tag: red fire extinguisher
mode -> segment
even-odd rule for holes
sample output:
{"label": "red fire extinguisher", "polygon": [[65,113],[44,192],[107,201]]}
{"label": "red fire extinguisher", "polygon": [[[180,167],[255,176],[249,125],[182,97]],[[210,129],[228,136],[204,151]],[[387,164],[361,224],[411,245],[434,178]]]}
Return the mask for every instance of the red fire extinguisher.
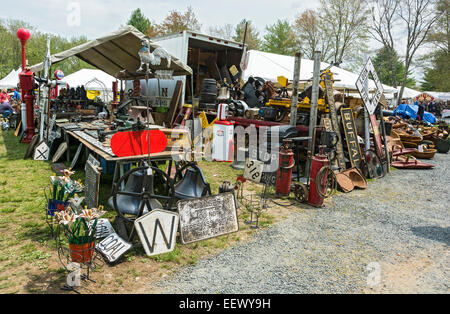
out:
{"label": "red fire extinguisher", "polygon": [[[319,194],[318,189],[321,186],[319,182],[316,182],[317,175],[322,168],[327,167],[330,163],[327,156],[323,155],[317,155],[312,158],[310,175],[309,196],[308,203],[315,207],[323,207],[324,199],[323,195],[325,191]],[[322,180],[328,180],[325,176]]]}
{"label": "red fire extinguisher", "polygon": [[281,147],[280,154],[280,163],[277,175],[276,188],[276,194],[282,196],[289,196],[291,189],[292,174],[292,170],[295,164],[294,158],[294,154],[292,150],[289,146],[289,142],[285,142],[285,144]]}

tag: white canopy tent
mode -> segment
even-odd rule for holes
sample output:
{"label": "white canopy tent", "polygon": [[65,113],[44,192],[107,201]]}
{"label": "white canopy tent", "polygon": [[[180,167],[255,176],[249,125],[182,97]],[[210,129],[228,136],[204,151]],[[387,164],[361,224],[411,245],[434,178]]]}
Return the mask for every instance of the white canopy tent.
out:
{"label": "white canopy tent", "polygon": [[[87,90],[93,90],[100,91],[105,89],[110,92],[112,91],[112,83],[116,81],[114,77],[100,70],[94,69],[82,69],[65,77],[61,80],[69,85],[69,87],[74,88],[84,85]],[[89,83],[89,87],[85,85]]]}
{"label": "white canopy tent", "polygon": [[[450,92],[423,92],[430,95],[436,99],[437,100],[446,101],[450,101]],[[415,95],[418,96],[423,93],[419,93],[421,94]]]}
{"label": "white canopy tent", "polygon": [[0,88],[6,88],[8,89],[13,88],[17,88],[19,82],[19,78],[18,76],[21,71],[21,68],[17,69],[19,70],[12,70],[7,76],[0,80]]}
{"label": "white canopy tent", "polygon": [[[278,76],[283,76],[292,81],[293,77],[295,58],[292,56],[281,55],[254,50],[251,50],[247,52],[243,73],[243,80],[245,81],[251,76],[256,77],[260,77],[266,80],[276,82]],[[356,91],[356,87],[355,85],[359,75],[345,70],[335,66],[330,68],[334,75],[334,79],[337,80],[334,84],[335,89],[340,90]],[[314,60],[302,59],[301,66],[300,80],[308,80],[313,78]],[[385,93],[394,93],[396,90],[390,86],[384,85]],[[371,79],[369,82],[369,90],[375,90],[375,83]],[[321,70],[326,69],[330,64],[322,62],[321,65]]]}

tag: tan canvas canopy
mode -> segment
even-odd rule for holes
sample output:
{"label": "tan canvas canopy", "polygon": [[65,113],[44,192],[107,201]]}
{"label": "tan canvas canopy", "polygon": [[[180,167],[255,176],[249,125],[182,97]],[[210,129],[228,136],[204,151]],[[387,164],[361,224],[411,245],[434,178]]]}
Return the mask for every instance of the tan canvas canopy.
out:
{"label": "tan canvas canopy", "polygon": [[[128,79],[143,78],[145,74],[136,72],[140,65],[140,58],[138,52],[142,46],[140,41],[146,36],[132,26],[128,25],[112,33],[103,37],[88,42],[60,53],[55,54],[51,56],[51,63],[55,64],[64,60],[70,57],[75,56],[97,68],[119,79]],[[192,75],[192,69],[177,58],[172,56],[170,67],[167,67],[167,60],[162,59],[161,65],[157,66],[150,65],[152,70],[173,70],[173,76]],[[43,69],[43,62],[31,67],[31,71],[38,72]],[[150,41],[151,52],[160,47],[158,44]]]}

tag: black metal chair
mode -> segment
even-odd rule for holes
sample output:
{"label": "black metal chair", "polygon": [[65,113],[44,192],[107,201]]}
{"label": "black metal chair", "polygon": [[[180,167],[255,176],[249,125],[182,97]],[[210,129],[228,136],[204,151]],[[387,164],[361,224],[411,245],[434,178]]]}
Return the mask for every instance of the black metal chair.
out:
{"label": "black metal chair", "polygon": [[175,197],[179,200],[200,198],[212,194],[211,191],[210,184],[206,180],[202,171],[198,165],[194,162],[195,163],[189,163],[182,167],[183,168],[178,169],[174,180],[175,182]]}
{"label": "black metal chair", "polygon": [[[173,210],[173,204],[175,200],[175,190],[173,182],[167,174],[158,168],[145,165],[131,170],[122,177],[119,180],[114,186],[113,193],[108,201],[108,205],[112,208],[116,210],[117,214],[118,233],[122,236],[126,236],[130,242],[134,232],[134,221],[140,217],[155,209]],[[127,232],[126,224],[133,225],[130,232]],[[126,182],[125,187],[121,191],[122,182]]]}

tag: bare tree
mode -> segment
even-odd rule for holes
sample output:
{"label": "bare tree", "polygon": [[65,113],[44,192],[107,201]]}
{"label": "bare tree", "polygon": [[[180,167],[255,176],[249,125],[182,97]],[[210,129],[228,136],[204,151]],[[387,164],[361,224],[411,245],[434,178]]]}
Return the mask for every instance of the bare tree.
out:
{"label": "bare tree", "polygon": [[332,45],[334,61],[342,61],[351,62],[355,60],[357,55],[367,49],[368,27],[367,19],[369,15],[369,11],[367,8],[367,1],[363,0],[320,0],[321,23],[327,33],[332,39]]}
{"label": "bare tree", "polygon": [[434,9],[435,7],[435,0],[401,0],[401,5],[398,14],[406,32],[405,70],[399,95],[399,102],[402,98],[407,80],[407,74],[412,63],[413,58],[418,49],[423,45],[432,27],[440,16]]}
{"label": "bare tree", "polygon": [[192,7],[189,6],[186,11],[182,13],[176,10],[170,11],[168,15],[160,24],[156,26],[156,32],[160,34],[169,34],[181,32],[185,30],[196,31],[200,31],[202,26],[199,22],[194,12]]}
{"label": "bare tree", "polygon": [[400,4],[400,0],[374,0],[370,3],[373,5],[372,10],[372,23],[369,28],[369,32],[372,36],[372,38],[381,43],[388,53],[389,55],[389,65],[391,69],[392,77],[392,83],[394,88],[397,89],[397,67],[394,59],[396,54],[394,46],[394,28],[397,15]]}
{"label": "bare tree", "polygon": [[235,28],[236,27],[231,24],[226,24],[222,26],[210,26],[208,29],[208,33],[209,35],[218,37],[222,39],[231,40],[233,40],[233,38],[235,34]]}
{"label": "bare tree", "polygon": [[305,57],[312,60],[314,57],[314,52],[318,50],[322,52],[321,57],[322,61],[329,62],[333,54],[331,37],[327,35],[322,26],[319,13],[315,10],[307,9],[298,16],[293,23],[292,28],[300,43],[300,49]]}

